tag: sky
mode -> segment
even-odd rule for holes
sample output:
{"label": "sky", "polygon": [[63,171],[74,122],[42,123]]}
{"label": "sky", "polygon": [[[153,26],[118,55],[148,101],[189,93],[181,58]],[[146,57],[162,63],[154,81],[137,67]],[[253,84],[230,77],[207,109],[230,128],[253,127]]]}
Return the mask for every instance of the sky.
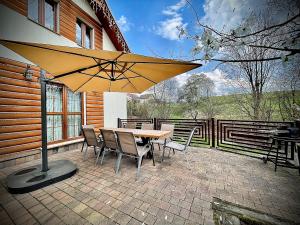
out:
{"label": "sky", "polygon": [[[194,13],[189,4],[184,0],[107,0],[110,9],[121,30],[132,53],[158,57],[175,58],[187,60],[193,59],[191,52],[194,42],[186,38],[179,38],[179,30],[175,27],[182,26],[190,33],[198,33],[202,31],[195,25],[196,18]],[[200,21],[219,29],[228,30],[234,27],[241,22],[243,18],[249,14],[249,8],[256,7],[263,2],[260,0],[189,0],[197,13]],[[217,64],[210,62],[201,67],[186,74],[177,76],[178,81],[183,84],[191,73],[204,73],[215,82],[215,91],[217,95],[227,94],[230,92],[225,78],[226,74],[218,68],[216,68]]]}

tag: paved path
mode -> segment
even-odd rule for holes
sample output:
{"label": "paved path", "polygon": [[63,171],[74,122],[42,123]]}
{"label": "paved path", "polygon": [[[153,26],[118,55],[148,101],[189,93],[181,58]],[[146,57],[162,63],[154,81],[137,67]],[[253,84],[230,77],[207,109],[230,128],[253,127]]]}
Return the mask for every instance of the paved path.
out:
{"label": "paved path", "polygon": [[[285,169],[280,167],[275,174],[274,165],[270,163],[266,165],[260,160],[210,149],[194,148],[189,151],[192,170],[188,170],[185,161],[181,158],[181,154],[177,153],[166,159],[163,164],[157,162],[156,167],[152,166],[152,160],[145,159],[142,166],[142,176],[139,182],[135,180],[136,170],[134,160],[126,158],[122,160],[121,173],[116,176],[113,169],[116,158],[113,154],[105,158],[104,164],[95,166],[93,151],[90,151],[88,161],[83,161],[82,153],[78,150],[52,155],[49,160],[66,158],[74,161],[78,166],[79,170],[75,176],[66,180],[27,194],[17,195],[10,195],[4,187],[5,176],[15,170],[40,162],[35,161],[17,166],[7,168],[0,170],[0,224],[56,224],[118,224],[123,225],[144,224],[155,225],[168,224],[213,224],[212,217],[212,212],[210,204],[213,196],[259,210],[293,220],[300,223],[300,177],[297,170]],[[156,156],[158,161],[158,150]]]}

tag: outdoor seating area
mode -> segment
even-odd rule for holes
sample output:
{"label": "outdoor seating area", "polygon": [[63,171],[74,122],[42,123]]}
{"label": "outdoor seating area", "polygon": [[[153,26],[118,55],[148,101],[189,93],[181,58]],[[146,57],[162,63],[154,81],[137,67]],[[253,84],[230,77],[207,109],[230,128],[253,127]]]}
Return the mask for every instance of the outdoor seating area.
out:
{"label": "outdoor seating area", "polygon": [[[285,218],[300,223],[300,186],[298,171],[280,167],[275,174],[273,164],[264,164],[262,160],[206,148],[190,148],[188,156],[191,160],[191,171],[186,167],[185,160],[182,154],[177,154],[165,159],[163,163],[157,160],[154,167],[151,159],[144,159],[143,164],[143,169],[140,180],[136,181],[136,173],[135,160],[131,158],[122,158],[122,168],[118,174],[115,173],[116,155],[112,153],[105,155],[105,163],[95,165],[95,155],[93,151],[88,151],[86,160],[83,159],[80,149],[63,153],[56,154],[49,157],[50,162],[59,159],[67,159],[77,164],[78,170],[74,176],[68,179],[29,193],[15,195],[9,194],[5,188],[5,182],[6,176],[16,170],[40,163],[38,160],[0,170],[1,181],[0,196],[1,208],[0,215],[2,224],[141,224],[213,224],[213,212],[211,208],[211,200],[215,197]],[[156,147],[154,152],[156,160],[162,152]]]}

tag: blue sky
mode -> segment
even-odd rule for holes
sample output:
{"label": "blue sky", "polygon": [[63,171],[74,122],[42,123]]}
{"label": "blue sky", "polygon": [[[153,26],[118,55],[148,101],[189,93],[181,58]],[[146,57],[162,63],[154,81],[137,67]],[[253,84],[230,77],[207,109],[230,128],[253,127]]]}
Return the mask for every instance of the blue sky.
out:
{"label": "blue sky", "polygon": [[[201,29],[196,26],[196,18],[192,10],[185,0],[106,0],[130,48],[133,53],[159,57],[174,58],[189,60],[193,58],[191,52],[194,42],[185,38],[179,39],[177,26],[182,26],[190,33],[201,33]],[[229,30],[237,26],[246,17],[250,15],[250,10],[259,8],[265,0],[189,0],[197,12],[198,16],[202,23],[209,25],[219,30]],[[199,73],[203,72],[214,81],[216,94],[220,95],[230,93],[231,91],[227,82],[228,75],[218,68],[216,69],[217,63],[209,62],[203,66],[186,74],[177,76],[178,81],[183,84],[191,73]]]}

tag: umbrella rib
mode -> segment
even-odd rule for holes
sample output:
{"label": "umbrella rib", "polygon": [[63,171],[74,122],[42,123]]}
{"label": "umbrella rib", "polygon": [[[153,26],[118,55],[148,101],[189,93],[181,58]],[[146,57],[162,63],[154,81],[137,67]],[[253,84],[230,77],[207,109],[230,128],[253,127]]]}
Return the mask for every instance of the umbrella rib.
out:
{"label": "umbrella rib", "polygon": [[173,65],[171,64],[176,65],[187,65],[202,66],[202,64],[195,63],[183,61],[183,62],[178,61],[170,62],[158,62],[142,61],[117,61],[120,63],[129,63],[144,64],[163,64],[170,65],[168,64]]}
{"label": "umbrella rib", "polygon": [[[128,80],[128,83],[121,88],[124,88],[129,82],[138,93],[139,91],[135,86],[130,80],[130,79],[125,76],[125,74],[122,75]],[[117,65],[116,63],[116,67],[118,67]],[[120,68],[118,68],[118,69],[119,69]]]}
{"label": "umbrella rib", "polygon": [[128,78],[125,77],[116,79],[116,80],[120,80],[129,79],[139,78],[139,76],[136,76],[132,77],[126,77]]}
{"label": "umbrella rib", "polygon": [[[150,79],[134,71],[130,69],[127,70],[132,71],[130,72],[134,73],[139,76],[155,84],[157,84],[157,83]],[[117,62],[117,64],[118,64],[118,63]]]}
{"label": "umbrella rib", "polygon": [[106,68],[109,64],[108,63],[105,67],[101,67],[101,68],[98,72],[93,75],[92,76],[91,78],[79,86],[74,92],[78,91],[78,90],[91,80],[99,73]]}
{"label": "umbrella rib", "polygon": [[[133,64],[125,69],[125,71],[124,71],[115,78],[117,79],[127,71],[136,64],[134,62]],[[120,69],[117,65],[115,66],[119,69]]]}
{"label": "umbrella rib", "polygon": [[81,72],[88,69],[94,68],[98,66],[104,65],[109,63],[110,62],[105,62],[100,64],[90,66],[83,68],[75,70],[65,73],[58,75],[51,79],[51,80],[55,79],[69,75],[73,75],[71,74]]}
{"label": "umbrella rib", "polygon": [[[94,76],[93,74],[89,74],[84,72],[79,72],[79,73],[90,76]],[[101,79],[111,80],[107,78],[99,75],[96,75],[96,77],[103,78]],[[100,72],[99,70],[98,74]]]}

